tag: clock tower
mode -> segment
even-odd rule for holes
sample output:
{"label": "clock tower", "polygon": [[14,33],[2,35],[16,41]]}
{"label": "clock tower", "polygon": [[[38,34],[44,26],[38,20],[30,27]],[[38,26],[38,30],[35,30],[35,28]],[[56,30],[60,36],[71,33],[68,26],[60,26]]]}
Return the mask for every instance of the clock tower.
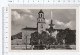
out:
{"label": "clock tower", "polygon": [[40,33],[45,30],[45,22],[44,13],[41,9],[38,14],[37,23],[38,32]]}

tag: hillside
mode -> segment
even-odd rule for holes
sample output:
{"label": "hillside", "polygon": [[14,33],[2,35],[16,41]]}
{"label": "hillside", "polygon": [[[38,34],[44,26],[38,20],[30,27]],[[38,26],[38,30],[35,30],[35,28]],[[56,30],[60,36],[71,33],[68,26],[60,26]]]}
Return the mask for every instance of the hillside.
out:
{"label": "hillside", "polygon": [[11,40],[16,39],[22,39],[22,32],[19,33],[15,35],[12,35],[11,38]]}

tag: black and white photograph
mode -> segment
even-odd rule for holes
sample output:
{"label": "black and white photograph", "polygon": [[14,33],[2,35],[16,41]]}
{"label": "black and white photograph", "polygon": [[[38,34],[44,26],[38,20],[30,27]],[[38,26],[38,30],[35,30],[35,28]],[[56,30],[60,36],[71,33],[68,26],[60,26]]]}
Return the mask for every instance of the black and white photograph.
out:
{"label": "black and white photograph", "polygon": [[77,30],[76,23],[76,9],[67,9],[69,8],[62,9],[64,8],[60,9],[62,8],[59,9],[55,8],[57,9],[51,8],[53,9],[48,8],[50,9],[46,8],[47,9],[39,8],[35,9],[37,8],[32,9],[34,8],[31,9],[30,7],[29,9],[27,8],[19,9],[21,8],[13,8],[15,9],[11,9],[11,15],[10,13],[11,19],[10,17],[11,21],[11,35],[10,42],[11,40],[10,46],[11,44],[11,50],[76,50],[76,43],[77,45],[76,39],[77,35],[76,34],[76,28]]}

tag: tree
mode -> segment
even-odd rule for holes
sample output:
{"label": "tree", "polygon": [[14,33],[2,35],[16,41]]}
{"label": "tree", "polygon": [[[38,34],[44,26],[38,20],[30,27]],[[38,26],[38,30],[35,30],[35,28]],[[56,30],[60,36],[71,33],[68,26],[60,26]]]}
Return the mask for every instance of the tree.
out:
{"label": "tree", "polygon": [[54,37],[50,36],[49,37],[47,41],[48,44],[51,45],[56,42],[56,39]]}
{"label": "tree", "polygon": [[51,45],[56,42],[56,39],[52,36],[51,36],[45,31],[44,30],[41,34],[40,39],[41,40],[43,44],[47,44]]}
{"label": "tree", "polygon": [[65,40],[66,44],[75,44],[76,39],[76,35],[74,30],[71,30],[68,28],[65,29],[66,35]]}
{"label": "tree", "polygon": [[38,43],[38,38],[39,40],[38,36],[38,32],[35,32],[31,34],[30,44],[33,45],[37,45]]}
{"label": "tree", "polygon": [[56,39],[57,37],[57,44],[63,44],[63,39],[65,39],[66,35],[64,31],[62,29],[60,32],[59,30],[59,34],[58,32]]}
{"label": "tree", "polygon": [[65,43],[66,45],[75,44],[76,38],[75,31],[68,28],[66,28],[63,32],[63,30],[58,33],[56,38],[57,38],[58,45],[59,44],[63,44],[63,40],[65,40]]}
{"label": "tree", "polygon": [[47,32],[43,31],[40,35],[40,39],[43,44],[47,44],[47,41],[49,37],[49,34]]}

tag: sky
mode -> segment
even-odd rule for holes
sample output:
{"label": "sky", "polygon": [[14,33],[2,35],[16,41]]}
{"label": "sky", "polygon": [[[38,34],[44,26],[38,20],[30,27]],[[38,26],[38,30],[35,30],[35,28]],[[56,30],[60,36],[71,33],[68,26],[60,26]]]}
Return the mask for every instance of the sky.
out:
{"label": "sky", "polygon": [[[45,23],[46,28],[49,28],[50,20],[52,19],[53,20],[53,24],[55,24],[54,27],[56,29],[61,29],[70,28],[72,30],[76,30],[76,10],[74,9],[42,9],[44,13],[44,16],[46,24]],[[27,27],[36,27],[37,25],[38,11],[39,13],[40,9],[12,9],[11,12],[11,35],[14,35],[22,31],[21,30],[21,29]]]}

